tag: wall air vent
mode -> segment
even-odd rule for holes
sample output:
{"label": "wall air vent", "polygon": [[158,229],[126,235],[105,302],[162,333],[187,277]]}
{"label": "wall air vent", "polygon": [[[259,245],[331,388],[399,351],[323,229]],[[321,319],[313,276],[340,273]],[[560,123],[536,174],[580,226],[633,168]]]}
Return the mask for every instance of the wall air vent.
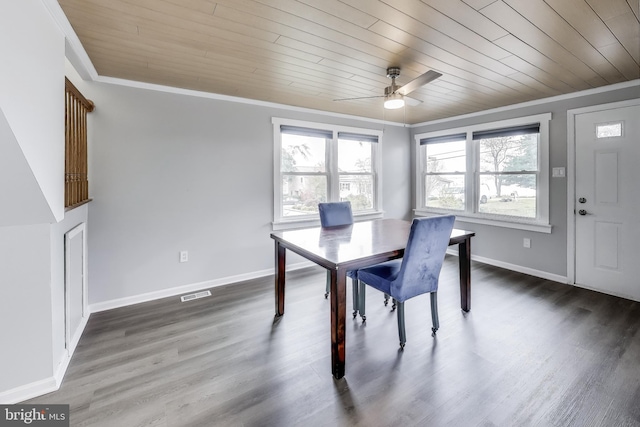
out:
{"label": "wall air vent", "polygon": [[211,292],[208,290],[204,291],[202,291],[194,293],[181,296],[181,302],[185,302],[205,297],[211,296]]}

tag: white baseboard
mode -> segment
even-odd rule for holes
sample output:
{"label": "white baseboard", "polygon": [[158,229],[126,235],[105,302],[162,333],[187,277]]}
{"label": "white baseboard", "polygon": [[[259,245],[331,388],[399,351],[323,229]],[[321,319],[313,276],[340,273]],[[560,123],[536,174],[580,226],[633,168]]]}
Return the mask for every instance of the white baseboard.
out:
{"label": "white baseboard", "polygon": [[56,371],[54,377],[56,384],[56,390],[59,388],[63,380],[73,355],[88,322],[90,315],[86,315],[88,316],[82,318],[79,326],[75,332],[69,347],[68,351],[64,351],[60,358],[60,362]]}
{"label": "white baseboard", "polygon": [[0,404],[15,404],[30,399],[58,390],[59,387],[56,383],[56,379],[53,377],[49,377],[41,380],[20,386],[0,393]]}
{"label": "white baseboard", "polygon": [[[472,254],[471,259],[478,262],[502,268],[504,269],[518,272],[545,279],[565,284],[571,284],[566,276],[563,276],[514,264],[483,257]],[[457,256],[459,255],[457,249],[449,248],[446,253]]]}
{"label": "white baseboard", "polygon": [[[89,306],[89,312],[94,313],[154,300],[193,292],[209,288],[217,287],[268,276],[274,274],[274,269],[267,269],[249,273],[200,282],[166,289],[129,297],[122,298],[91,304]],[[300,263],[292,264],[287,266],[287,271],[292,271],[316,265],[309,261],[305,261]]]}
{"label": "white baseboard", "polygon": [[0,393],[0,404],[14,404],[50,393],[58,390],[61,384],[74,352],[77,346],[88,321],[89,315],[81,320],[80,324],[75,332],[68,352],[65,349],[59,358],[60,362],[53,376],[28,384],[17,387]]}

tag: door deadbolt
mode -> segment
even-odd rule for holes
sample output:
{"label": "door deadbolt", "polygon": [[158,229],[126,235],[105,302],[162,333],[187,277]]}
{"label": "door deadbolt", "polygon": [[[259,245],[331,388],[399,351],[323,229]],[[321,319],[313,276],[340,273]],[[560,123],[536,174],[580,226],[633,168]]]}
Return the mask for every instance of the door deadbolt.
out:
{"label": "door deadbolt", "polygon": [[587,200],[585,199],[587,198],[581,197],[578,201],[583,204],[584,202],[585,204]]}

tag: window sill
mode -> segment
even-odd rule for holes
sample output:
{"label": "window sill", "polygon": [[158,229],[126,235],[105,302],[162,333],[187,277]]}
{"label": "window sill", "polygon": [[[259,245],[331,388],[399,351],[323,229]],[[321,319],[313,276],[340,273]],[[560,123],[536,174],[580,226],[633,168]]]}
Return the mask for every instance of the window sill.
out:
{"label": "window sill", "polygon": [[548,234],[552,233],[552,225],[541,222],[510,220],[500,219],[492,217],[487,217],[478,215],[472,216],[465,213],[458,213],[450,211],[433,211],[421,209],[421,210],[416,209],[414,212],[416,216],[430,216],[446,214],[452,214],[456,216],[456,221],[494,226],[498,227],[516,229],[536,232]]}
{"label": "window sill", "polygon": [[[272,223],[272,230],[276,231],[303,228],[318,227],[320,226],[320,222],[317,216],[312,218],[306,217],[307,218],[286,220]],[[367,212],[358,214],[354,212],[354,222],[358,222],[384,218],[384,212]]]}

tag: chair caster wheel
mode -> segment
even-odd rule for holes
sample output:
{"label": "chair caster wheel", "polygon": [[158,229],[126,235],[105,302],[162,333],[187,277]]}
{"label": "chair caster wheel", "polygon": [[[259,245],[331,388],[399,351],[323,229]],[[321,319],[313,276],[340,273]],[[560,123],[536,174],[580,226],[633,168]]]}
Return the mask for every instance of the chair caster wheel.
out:
{"label": "chair caster wheel", "polygon": [[353,311],[353,318],[355,319],[358,313],[357,311]]}
{"label": "chair caster wheel", "polygon": [[432,328],[432,337],[435,337],[436,335],[437,330],[436,328]]}
{"label": "chair caster wheel", "polygon": [[388,300],[384,300],[384,305],[387,306],[388,306]]}
{"label": "chair caster wheel", "polygon": [[402,343],[401,341],[400,346],[400,350],[403,351],[404,351],[405,343]]}
{"label": "chair caster wheel", "polygon": [[393,304],[391,310],[391,311],[395,311],[396,307],[396,304]]}
{"label": "chair caster wheel", "polygon": [[324,297],[326,298],[324,299],[328,299],[329,293],[325,293]]}
{"label": "chair caster wheel", "polygon": [[362,320],[362,323],[365,323],[366,321],[366,316],[361,316]]}

